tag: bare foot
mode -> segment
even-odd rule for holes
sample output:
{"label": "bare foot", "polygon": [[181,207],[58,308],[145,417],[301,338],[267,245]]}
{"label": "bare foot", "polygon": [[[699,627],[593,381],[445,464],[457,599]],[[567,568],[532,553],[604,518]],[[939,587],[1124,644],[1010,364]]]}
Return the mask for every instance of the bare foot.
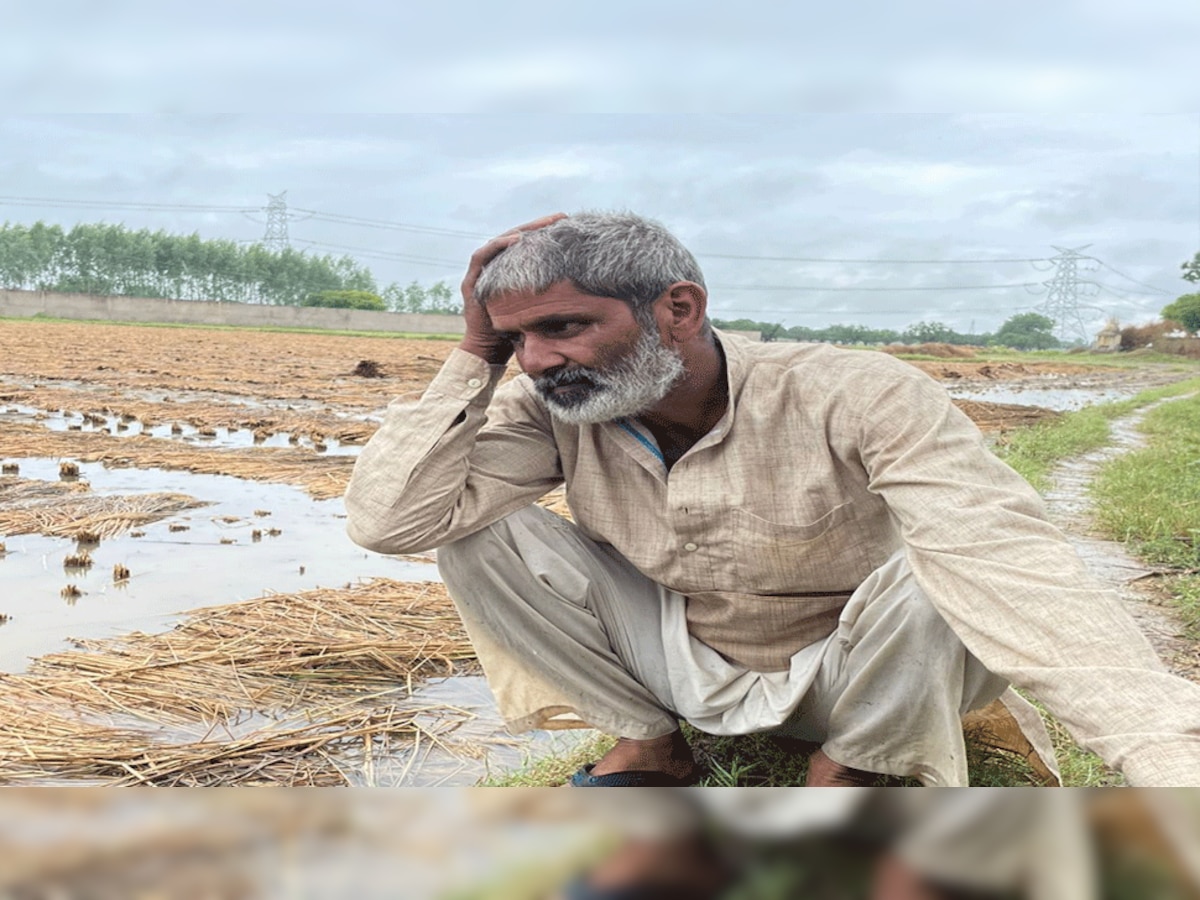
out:
{"label": "bare foot", "polygon": [[626,771],[647,771],[662,772],[681,780],[689,779],[696,772],[696,764],[690,748],[680,731],[677,730],[661,737],[644,740],[620,738],[614,747],[595,764],[591,772],[594,776]]}
{"label": "bare foot", "polygon": [[813,787],[840,786],[871,786],[879,783],[881,778],[879,774],[851,768],[836,762],[829,757],[821,748],[810,754],[806,786]]}

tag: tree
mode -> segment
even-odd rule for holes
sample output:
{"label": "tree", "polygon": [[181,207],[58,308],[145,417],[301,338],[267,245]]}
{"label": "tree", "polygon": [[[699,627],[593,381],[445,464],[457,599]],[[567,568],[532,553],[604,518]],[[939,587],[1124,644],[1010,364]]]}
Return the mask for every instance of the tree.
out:
{"label": "tree", "polygon": [[935,343],[951,343],[950,338],[955,336],[954,332],[947,326],[939,322],[926,322],[922,321],[910,326],[903,331],[900,336],[902,342],[908,344]]}
{"label": "tree", "polygon": [[1195,256],[1191,261],[1183,263],[1181,267],[1184,272],[1182,277],[1190,282],[1196,283],[1200,282],[1200,252],[1197,252]]}
{"label": "tree", "polygon": [[386,311],[386,306],[383,298],[371,292],[359,290],[328,290],[312,294],[305,298],[301,305],[308,307],[342,308],[381,311]]}
{"label": "tree", "polygon": [[1060,347],[1060,342],[1053,334],[1054,321],[1048,317],[1037,313],[1021,313],[1013,316],[1006,321],[995,334],[994,340],[996,344],[1022,350],[1049,349]]}
{"label": "tree", "polygon": [[1164,319],[1180,323],[1190,333],[1200,332],[1200,293],[1184,294],[1161,310],[1161,315]]}

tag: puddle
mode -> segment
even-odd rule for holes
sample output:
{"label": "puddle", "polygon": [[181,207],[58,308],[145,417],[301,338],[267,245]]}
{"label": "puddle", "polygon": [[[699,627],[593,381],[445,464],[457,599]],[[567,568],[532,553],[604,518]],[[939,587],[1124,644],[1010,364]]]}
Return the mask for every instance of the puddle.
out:
{"label": "puddle", "polygon": [[1078,410],[1091,405],[1110,402],[1134,396],[1141,388],[1124,389],[1110,388],[1058,388],[1024,387],[1019,385],[953,384],[946,387],[953,398],[985,402],[1035,406],[1062,412]]}
{"label": "puddle", "polygon": [[[185,403],[193,401],[215,402],[224,405],[254,409],[293,410],[318,410],[326,408],[320,400],[308,398],[274,398],[196,390],[126,387],[117,389],[119,395],[135,400],[158,403],[164,401]],[[63,379],[30,378],[0,374],[0,385],[17,389],[27,390],[45,387],[74,391],[85,395],[92,394],[110,395],[114,389],[106,383]]]}
{"label": "puddle", "polygon": [[186,411],[189,403],[214,404],[235,409],[243,409],[252,414],[259,411],[313,413],[322,413],[345,419],[379,422],[384,418],[390,397],[384,399],[371,409],[357,408],[354,404],[344,409],[335,409],[325,400],[308,396],[279,398],[204,390],[192,390],[168,388],[143,388],[69,379],[32,379],[0,374],[0,387],[23,391],[44,388],[74,392],[84,397],[99,396],[104,404],[112,403],[114,398],[157,404],[175,404],[177,410]]}
{"label": "puddle", "polygon": [[[594,731],[583,729],[531,732],[516,736],[509,735],[484,676],[459,676],[429,680],[413,692],[413,698],[403,706],[430,704],[454,707],[471,715],[446,736],[447,746],[443,747],[430,743],[373,763],[374,786],[471,786],[488,777],[521,768],[533,757],[564,753],[582,741],[595,735]],[[468,756],[463,754],[463,743],[472,751]]]}
{"label": "puddle", "polygon": [[[28,535],[4,537],[7,553],[0,558],[0,612],[12,618],[0,626],[0,671],[23,671],[30,657],[66,649],[68,637],[95,638],[114,636],[135,630],[166,631],[185,610],[258,597],[267,592],[296,592],[380,577],[411,581],[439,581],[436,566],[386,557],[363,550],[346,537],[342,499],[318,501],[295,487],[220,476],[153,469],[104,468],[101,463],[81,463],[79,476],[98,494],[123,494],[165,491],[186,493],[211,505],[187,511],[107,539],[90,551],[94,564],[87,570],[64,570],[63,560],[77,548],[73,539]],[[57,481],[58,459],[21,459],[21,477]],[[113,584],[113,566],[125,565],[132,575],[124,585]],[[59,594],[70,583],[82,594],[70,601]],[[270,512],[268,516],[255,516],[255,510]]]}
{"label": "puddle", "polygon": [[280,432],[257,439],[251,429],[221,427],[203,430],[185,423],[165,423],[146,427],[141,421],[124,419],[120,416],[93,413],[53,412],[12,403],[0,408],[0,422],[7,421],[34,423],[54,432],[77,431],[83,433],[99,433],[119,437],[142,435],[179,442],[199,447],[224,448],[269,447],[296,447],[335,456],[356,456],[361,452],[362,444],[344,444],[333,438],[326,438],[318,447],[309,436]]}

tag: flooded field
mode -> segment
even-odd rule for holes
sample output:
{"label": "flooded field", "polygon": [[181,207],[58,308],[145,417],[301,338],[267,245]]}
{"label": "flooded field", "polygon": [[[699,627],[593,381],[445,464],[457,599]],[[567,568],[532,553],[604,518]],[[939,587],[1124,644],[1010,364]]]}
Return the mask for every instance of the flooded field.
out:
{"label": "flooded field", "polygon": [[[345,537],[342,495],[356,455],[394,396],[417,396],[452,348],[451,342],[87,324],[0,321],[0,671],[10,703],[33,697],[47,727],[40,747],[76,746],[76,757],[46,752],[45,765],[0,772],[0,782],[235,783],[465,784],[521,761],[532,745],[504,735],[431,557],[395,558],[364,552]],[[1167,374],[1040,369],[1037,363],[983,367],[957,361],[923,365],[983,428],[1013,427],[1064,410],[1131,394]],[[94,744],[126,762],[105,767],[78,764]],[[215,640],[221,622],[242,617],[247,631]],[[26,746],[30,738],[8,725],[0,746]],[[289,769],[275,756],[285,749],[306,763]],[[234,745],[245,750],[237,765],[217,759]],[[247,634],[258,642],[225,654],[222,641],[238,643]],[[164,670],[178,677],[179,697],[170,697]]]}

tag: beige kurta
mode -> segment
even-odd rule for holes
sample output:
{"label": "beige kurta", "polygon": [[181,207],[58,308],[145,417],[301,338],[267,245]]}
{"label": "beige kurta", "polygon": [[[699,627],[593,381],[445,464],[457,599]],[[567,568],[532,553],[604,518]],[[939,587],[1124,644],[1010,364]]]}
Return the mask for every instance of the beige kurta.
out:
{"label": "beige kurta", "polygon": [[1062,535],[1043,519],[1040,499],[1023,480],[988,451],[976,427],[955,408],[942,388],[918,370],[883,354],[803,344],[758,344],[719,334],[727,362],[730,408],[716,427],[667,471],[650,436],[631,421],[579,427],[556,422],[523,375],[497,389],[504,370],[457,349],[418,402],[395,401],[358,462],[346,498],[350,535],[360,544],[387,553],[413,552],[450,542],[521,508],[564,481],[573,516],[588,535],[611,544],[649,578],[688,597],[687,617],[690,633],[727,657],[761,672],[782,670],[796,651],[831,634],[848,594],[902,546],[921,587],[961,640],[989,669],[1039,697],[1079,740],[1139,784],[1200,785],[1200,687],[1167,674],[1115,595],[1095,582]]}

